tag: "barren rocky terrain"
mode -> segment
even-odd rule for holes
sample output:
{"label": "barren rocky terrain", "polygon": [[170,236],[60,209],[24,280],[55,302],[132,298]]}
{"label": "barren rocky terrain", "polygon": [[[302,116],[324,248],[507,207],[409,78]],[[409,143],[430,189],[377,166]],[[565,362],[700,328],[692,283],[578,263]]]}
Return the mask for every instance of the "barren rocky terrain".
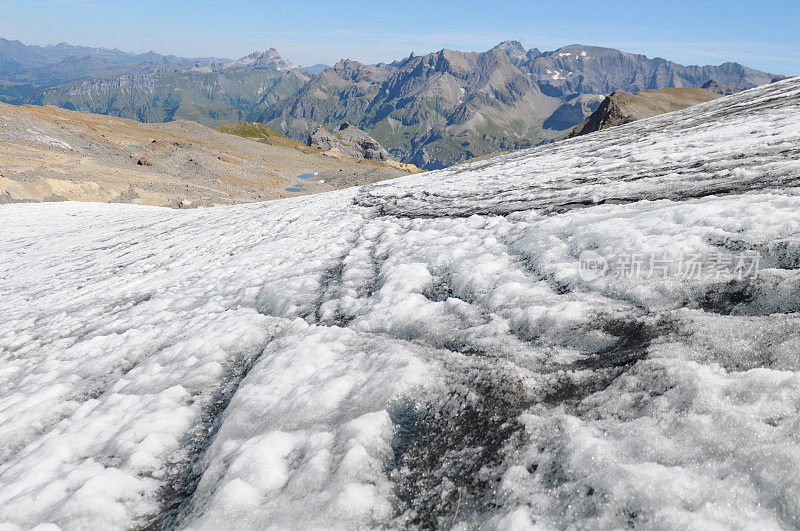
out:
{"label": "barren rocky terrain", "polygon": [[131,120],[40,106],[14,106],[0,103],[0,203],[74,200],[81,201],[119,202],[178,207],[210,206],[251,202],[332,190],[354,185],[368,183],[407,174],[402,170],[371,161],[329,157],[312,148],[294,149],[288,141],[283,145],[270,145],[219,132],[195,123],[181,120],[163,124],[145,124]]}

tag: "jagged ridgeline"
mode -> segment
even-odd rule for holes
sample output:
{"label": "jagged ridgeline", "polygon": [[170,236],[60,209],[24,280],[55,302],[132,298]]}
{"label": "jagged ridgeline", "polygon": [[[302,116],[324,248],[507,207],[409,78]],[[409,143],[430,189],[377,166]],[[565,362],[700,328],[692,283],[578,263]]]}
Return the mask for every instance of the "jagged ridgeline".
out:
{"label": "jagged ridgeline", "polygon": [[63,44],[49,47],[25,46],[20,43],[0,39],[0,93],[0,101],[17,104],[55,105],[64,108],[135,119],[144,122],[162,122],[185,119],[212,126],[245,121],[252,112],[258,112],[297,92],[311,77],[305,70],[281,58],[274,48],[262,53],[257,52],[236,61],[211,58],[185,59],[151,53],[135,55],[113,50],[77,47]]}
{"label": "jagged ridgeline", "polygon": [[343,59],[330,69],[321,64],[304,69],[281,58],[274,49],[235,61],[210,58],[190,59],[67,46],[37,47],[0,39],[0,99],[8,102],[45,104],[154,122],[183,118],[214,126],[237,122],[261,122],[301,143],[320,126],[334,132],[344,121],[363,131],[388,151],[390,158],[433,170],[489,153],[519,149],[561,138],[597,110],[606,95],[616,90],[632,92],[673,87],[700,88],[711,80],[727,88],[744,89],[768,83],[777,77],[730,62],[717,66],[684,66],[662,59],[591,46],[571,45],[549,53],[525,49],[518,41],[507,41],[483,53],[446,50],[373,66]]}

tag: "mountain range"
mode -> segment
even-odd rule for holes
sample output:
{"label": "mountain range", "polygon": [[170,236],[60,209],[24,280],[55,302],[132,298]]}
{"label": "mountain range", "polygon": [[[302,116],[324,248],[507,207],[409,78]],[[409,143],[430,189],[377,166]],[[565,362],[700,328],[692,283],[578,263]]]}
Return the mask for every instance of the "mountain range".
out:
{"label": "mountain range", "polygon": [[345,120],[367,131],[397,158],[432,170],[490,152],[518,149],[563,136],[563,132],[580,123],[597,108],[605,95],[619,89],[632,92],[669,87],[700,87],[710,79],[738,88],[748,88],[770,82],[774,76],[732,63],[715,66],[684,66],[662,59],[653,59],[612,49],[575,45],[544,53],[536,49],[525,50],[519,42],[509,40],[484,53],[444,50],[423,56],[414,56],[389,64],[370,65],[344,60],[316,76],[296,94],[267,109],[253,119],[265,122],[295,138],[302,138],[318,124],[330,126]]}
{"label": "mountain range", "polygon": [[229,61],[224,59],[210,58],[180,58],[173,55],[161,55],[154,52],[135,54],[113,49],[76,46],[65,43],[45,46],[25,45],[19,41],[0,38],[0,96],[6,101],[23,93],[32,94],[43,88],[94,77],[144,73],[166,68],[178,70],[201,64],[213,64]]}
{"label": "mountain range", "polygon": [[311,78],[301,68],[281,58],[275,49],[262,53],[255,53],[236,61],[224,62],[196,62],[190,65],[183,64],[167,65],[162,62],[149,65],[141,71],[115,75],[104,75],[44,89],[24,99],[24,103],[59,106],[64,108],[135,119],[145,122],[164,122],[176,119],[186,119],[209,125],[217,125],[245,121],[249,115],[297,92]]}
{"label": "mountain range", "polygon": [[333,130],[345,121],[365,131],[387,149],[394,159],[434,170],[489,153],[518,149],[561,138],[598,108],[606,95],[615,90],[634,92],[671,87],[700,87],[711,79],[740,90],[768,83],[778,77],[730,62],[717,66],[685,66],[659,58],[653,59],[608,48],[574,45],[547,52],[524,48],[518,41],[507,41],[483,53],[446,50],[373,65],[343,59],[331,67],[316,65],[305,69],[282,58],[274,48],[233,61],[212,58],[186,59],[152,53],[136,55],[118,51],[65,45],[34,47],[12,41],[0,40],[0,101],[49,105],[158,123],[183,118],[214,126],[235,122],[261,122],[302,143],[320,126]]}

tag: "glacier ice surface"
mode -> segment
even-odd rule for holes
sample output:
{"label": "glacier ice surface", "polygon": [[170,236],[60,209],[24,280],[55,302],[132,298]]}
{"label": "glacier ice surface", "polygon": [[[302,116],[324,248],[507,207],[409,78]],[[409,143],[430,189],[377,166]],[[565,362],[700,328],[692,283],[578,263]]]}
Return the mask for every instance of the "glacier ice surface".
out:
{"label": "glacier ice surface", "polygon": [[[52,524],[65,529],[161,528],[214,529],[402,527],[577,528],[790,528],[800,526],[800,197],[800,79],[790,79],[687,109],[537,149],[355,189],[258,204],[181,212],[140,206],[73,203],[4,205],[0,213],[0,518],[10,530]],[[690,278],[605,276],[591,283],[578,280],[575,262],[585,249],[599,254],[759,252],[759,277],[737,279],[709,273]]]}

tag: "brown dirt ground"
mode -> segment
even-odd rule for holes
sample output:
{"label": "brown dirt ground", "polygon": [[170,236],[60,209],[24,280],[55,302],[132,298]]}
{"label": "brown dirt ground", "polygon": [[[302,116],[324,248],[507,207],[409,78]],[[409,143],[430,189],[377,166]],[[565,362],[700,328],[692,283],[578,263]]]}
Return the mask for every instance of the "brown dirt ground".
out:
{"label": "brown dirt ground", "polygon": [[[210,206],[250,202],[314,193],[406,175],[406,171],[396,168],[374,166],[277,145],[269,145],[227,134],[188,121],[179,121],[163,124],[146,124],[126,119],[66,110],[49,106],[14,106],[0,103],[0,202],[52,201],[61,200],[119,202],[178,207]],[[303,174],[314,174],[310,178],[300,179]]]}

